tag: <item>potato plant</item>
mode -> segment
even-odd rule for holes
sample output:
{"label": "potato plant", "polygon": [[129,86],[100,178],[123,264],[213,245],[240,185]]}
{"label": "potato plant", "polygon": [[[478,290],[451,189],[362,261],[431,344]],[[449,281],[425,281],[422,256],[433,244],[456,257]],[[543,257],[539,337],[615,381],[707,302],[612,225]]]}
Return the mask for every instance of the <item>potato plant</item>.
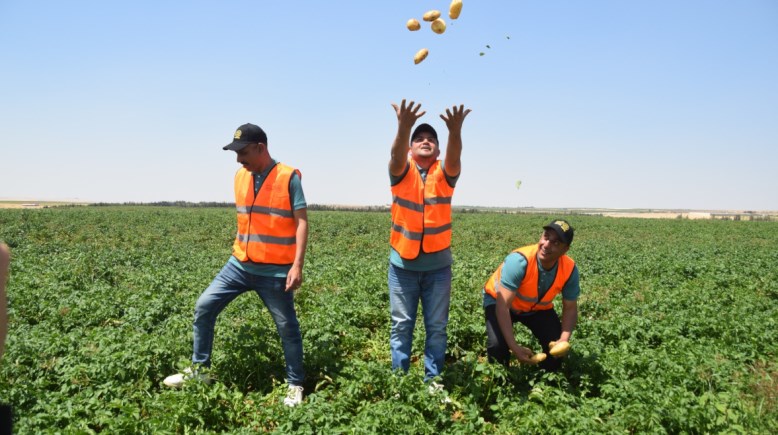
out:
{"label": "potato plant", "polygon": [[[778,283],[778,223],[768,222],[661,220],[567,215],[577,232],[570,253],[581,270],[580,318],[562,372],[550,374],[515,362],[507,369],[485,360],[485,334],[480,288],[511,249],[536,242],[549,215],[455,212],[453,248],[454,258],[447,369],[442,379],[449,402],[431,395],[422,381],[423,324],[416,325],[412,371],[404,377],[390,372],[387,278],[389,216],[386,212],[310,211],[310,240],[303,287],[296,297],[303,333],[307,374],[304,405],[290,410],[282,405],[285,390],[282,351],[272,320],[254,293],[238,297],[217,321],[211,386],[192,382],[180,390],[165,389],[161,379],[189,363],[194,302],[229,257],[235,226],[233,208],[113,206],[0,211],[0,236],[12,249],[11,277],[8,287],[10,325],[6,353],[0,364],[0,401],[14,405],[17,433],[254,433],[260,431],[289,433],[778,433]],[[516,338],[537,352],[541,348],[519,324]]]}

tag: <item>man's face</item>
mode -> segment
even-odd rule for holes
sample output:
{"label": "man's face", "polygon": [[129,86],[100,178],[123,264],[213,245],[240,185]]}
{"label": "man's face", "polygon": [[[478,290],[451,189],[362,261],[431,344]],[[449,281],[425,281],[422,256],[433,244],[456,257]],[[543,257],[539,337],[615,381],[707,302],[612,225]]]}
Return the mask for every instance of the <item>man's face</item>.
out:
{"label": "man's face", "polygon": [[261,155],[261,151],[265,145],[261,143],[254,143],[248,145],[236,152],[237,156],[236,160],[246,169],[252,172],[256,172],[260,169]]}
{"label": "man's face", "polygon": [[568,251],[569,245],[561,241],[558,234],[553,230],[549,229],[545,229],[541,236],[538,245],[538,256],[542,263],[549,264],[553,264],[563,255]]}
{"label": "man's face", "polygon": [[411,144],[411,152],[414,157],[427,158],[437,158],[440,152],[437,141],[431,133],[422,132],[412,139]]}

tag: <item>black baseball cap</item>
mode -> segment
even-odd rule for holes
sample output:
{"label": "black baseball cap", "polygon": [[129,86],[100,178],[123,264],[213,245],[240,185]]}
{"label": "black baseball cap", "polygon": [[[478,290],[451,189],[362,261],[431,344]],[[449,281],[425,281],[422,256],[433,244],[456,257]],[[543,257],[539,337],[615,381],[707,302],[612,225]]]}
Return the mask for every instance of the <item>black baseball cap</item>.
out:
{"label": "black baseball cap", "polygon": [[565,220],[559,219],[555,219],[542,228],[554,230],[558,235],[562,242],[569,245],[573,241],[574,233],[574,228]]}
{"label": "black baseball cap", "polygon": [[253,143],[262,143],[267,144],[267,137],[265,132],[258,126],[253,124],[248,123],[238,127],[234,135],[234,140],[229,144],[223,147],[223,150],[229,150],[238,151],[242,149],[247,145]]}
{"label": "black baseball cap", "polygon": [[434,137],[437,142],[438,138],[436,131],[431,125],[424,123],[417,125],[411,136],[411,142],[421,133],[430,133]]}

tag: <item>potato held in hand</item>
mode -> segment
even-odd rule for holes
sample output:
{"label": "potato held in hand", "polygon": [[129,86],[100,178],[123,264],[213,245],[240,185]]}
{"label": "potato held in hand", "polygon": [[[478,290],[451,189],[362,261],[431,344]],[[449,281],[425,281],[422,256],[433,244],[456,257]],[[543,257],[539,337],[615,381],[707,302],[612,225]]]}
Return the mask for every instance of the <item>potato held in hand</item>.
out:
{"label": "potato held in hand", "polygon": [[414,62],[415,64],[419,64],[421,62],[427,57],[428,53],[428,49],[424,48],[420,50],[419,50],[414,57]]}
{"label": "potato held in hand", "polygon": [[432,22],[431,27],[432,31],[438,34],[441,34],[445,32],[446,28],[446,24],[444,20],[440,18],[439,18]]}
{"label": "potato held in hand", "polygon": [[537,353],[539,354],[534,354],[530,359],[530,360],[533,364],[537,364],[543,361],[548,357],[545,353]]}
{"label": "potato held in hand", "polygon": [[420,22],[414,18],[412,18],[407,21],[406,26],[410,31],[416,31],[420,29],[421,27]]}
{"label": "potato held in hand", "polygon": [[431,22],[439,18],[441,14],[441,12],[437,10],[430,10],[423,15],[423,20],[429,22]]}
{"label": "potato held in hand", "polygon": [[449,17],[453,20],[457,19],[459,16],[461,12],[462,8],[463,5],[462,0],[452,0],[449,11]]}
{"label": "potato held in hand", "polygon": [[557,358],[565,356],[569,352],[570,348],[569,342],[565,341],[559,342],[549,342],[550,349],[549,353],[554,357]]}

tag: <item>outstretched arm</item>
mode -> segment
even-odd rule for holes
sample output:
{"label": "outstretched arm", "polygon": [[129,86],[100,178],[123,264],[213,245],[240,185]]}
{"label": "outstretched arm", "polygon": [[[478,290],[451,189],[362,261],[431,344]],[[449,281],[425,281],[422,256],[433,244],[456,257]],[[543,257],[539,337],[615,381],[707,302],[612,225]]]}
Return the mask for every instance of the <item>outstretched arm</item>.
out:
{"label": "outstretched arm", "polygon": [[396,176],[400,176],[405,168],[407,161],[407,156],[410,139],[411,130],[417,119],[424,115],[425,111],[419,112],[421,105],[420,103],[414,106],[414,101],[410,101],[406,107],[406,100],[403,99],[400,106],[394,103],[391,104],[395,110],[398,121],[398,125],[397,134],[391,149],[391,156],[389,164],[389,170],[391,175]]}
{"label": "outstretched arm", "polygon": [[461,130],[465,118],[471,111],[471,109],[465,109],[463,105],[455,106],[446,110],[446,116],[439,115],[445,122],[449,131],[446,151],[445,164],[444,168],[447,175],[451,177],[455,177],[459,175],[461,171],[461,157],[462,145]]}

